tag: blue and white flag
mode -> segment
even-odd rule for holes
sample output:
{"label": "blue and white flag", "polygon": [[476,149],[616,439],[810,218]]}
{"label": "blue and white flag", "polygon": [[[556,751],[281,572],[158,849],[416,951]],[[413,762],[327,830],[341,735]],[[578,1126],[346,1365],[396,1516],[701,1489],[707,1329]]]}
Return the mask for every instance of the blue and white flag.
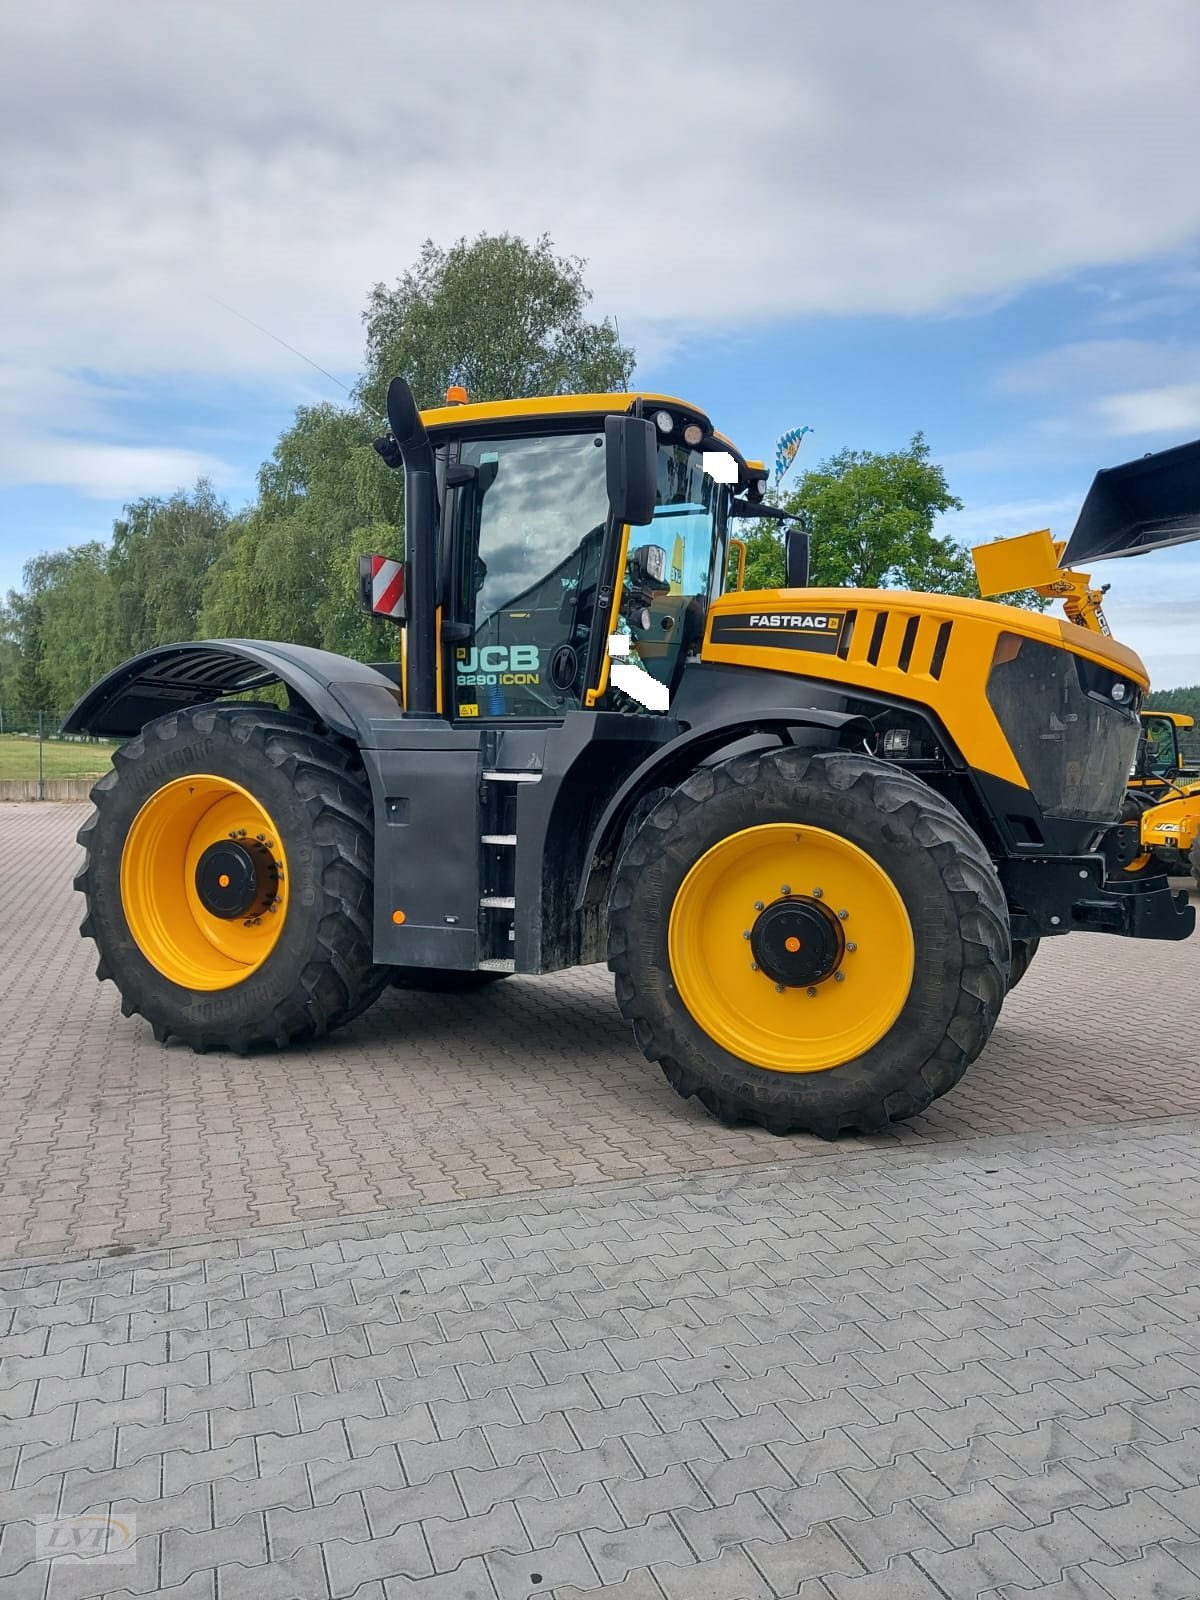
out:
{"label": "blue and white flag", "polygon": [[775,486],[777,487],[795,459],[804,435],[814,430],[806,425],[791,430],[781,435],[777,442],[775,462]]}

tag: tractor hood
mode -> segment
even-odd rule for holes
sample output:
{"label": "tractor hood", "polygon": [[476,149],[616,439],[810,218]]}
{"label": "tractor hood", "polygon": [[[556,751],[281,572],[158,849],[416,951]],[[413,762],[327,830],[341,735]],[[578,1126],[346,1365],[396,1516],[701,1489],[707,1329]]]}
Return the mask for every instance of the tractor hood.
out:
{"label": "tractor hood", "polygon": [[1098,560],[1132,555],[1200,539],[1200,440],[1146,455],[1126,464],[1097,472],[1060,563],[1065,568],[1083,568]]}

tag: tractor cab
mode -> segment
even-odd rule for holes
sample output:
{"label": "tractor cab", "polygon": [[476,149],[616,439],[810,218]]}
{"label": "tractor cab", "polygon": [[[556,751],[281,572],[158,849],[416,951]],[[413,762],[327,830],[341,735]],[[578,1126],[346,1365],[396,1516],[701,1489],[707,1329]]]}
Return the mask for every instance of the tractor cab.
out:
{"label": "tractor cab", "polygon": [[1185,713],[1143,710],[1140,715],[1141,733],[1130,781],[1130,788],[1153,791],[1171,788],[1182,779],[1200,777],[1200,770],[1192,752],[1185,750],[1184,741],[1195,729],[1195,720]]}
{"label": "tractor cab", "polygon": [[[661,692],[629,693],[610,677],[614,654],[669,693],[678,685],[685,660],[699,648],[709,603],[723,588],[731,509],[737,489],[759,491],[760,480],[729,441],[715,434],[707,417],[684,402],[657,395],[590,395],[476,405],[461,403],[423,414],[433,452],[439,513],[433,586],[436,612],[434,703],[425,709],[454,722],[538,722],[596,706],[639,711],[665,708]],[[406,621],[405,661],[413,656],[412,630],[428,620],[409,605]],[[415,707],[406,668],[405,710]]]}

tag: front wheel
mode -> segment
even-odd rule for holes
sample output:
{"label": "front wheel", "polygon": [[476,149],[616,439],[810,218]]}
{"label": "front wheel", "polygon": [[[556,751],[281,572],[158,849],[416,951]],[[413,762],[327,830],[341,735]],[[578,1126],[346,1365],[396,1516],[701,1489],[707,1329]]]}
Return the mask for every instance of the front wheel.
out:
{"label": "front wheel", "polygon": [[372,963],[373,836],[370,797],[365,778],[337,743],[317,736],[303,720],[260,704],[225,708],[206,706],[162,717],[114,753],[114,767],[92,790],[95,811],[78,836],[88,853],[76,883],[87,901],[81,932],[99,947],[97,976],[115,981],[125,1015],[143,1014],[161,1041],[176,1035],[200,1051],[223,1048],[239,1052],[316,1037],[352,1019],[375,1000],[391,972]]}
{"label": "front wheel", "polygon": [[874,1131],[918,1113],[955,1084],[989,1038],[1008,987],[1011,951],[1006,901],[996,871],[980,840],[951,805],[917,779],[866,756],[787,749],[743,756],[693,774],[645,819],[621,861],[610,896],[608,953],[620,1006],[645,1054],[658,1063],[681,1096],[695,1096],[724,1122],[753,1122],[779,1134],[804,1129],[831,1138],[846,1130]]}

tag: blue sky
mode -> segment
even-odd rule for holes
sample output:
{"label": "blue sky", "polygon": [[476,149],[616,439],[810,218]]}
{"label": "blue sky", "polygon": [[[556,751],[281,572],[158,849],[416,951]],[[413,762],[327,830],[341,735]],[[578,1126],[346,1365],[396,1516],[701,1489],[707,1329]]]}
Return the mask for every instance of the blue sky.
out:
{"label": "blue sky", "polygon": [[[11,248],[0,251],[0,591],[38,550],[107,536],[125,500],[209,475],[234,506],[252,495],[255,472],[297,404],[339,396],[335,386],[211,301],[225,299],[351,383],[361,351],[360,312],[370,283],[399,275],[428,234],[444,242],[482,229],[551,234],[559,249],[588,257],[597,314],[613,315],[639,351],[638,384],[695,399],[750,453],[768,455],[783,428],[809,423],[801,465],[845,447],[896,448],[921,428],[965,507],[944,528],[969,542],[1046,525],[1065,536],[1095,470],[1200,434],[1200,114],[1194,89],[1200,10],[1171,0],[1135,15],[1109,0],[1035,4],[747,4],[737,38],[760,41],[746,61],[720,47],[728,9],[700,0],[684,14],[615,0],[600,31],[579,11],[535,0],[498,9],[469,1],[441,10],[358,0],[340,13],[312,4],[106,10],[65,0],[43,12],[0,16],[0,53],[19,64],[1,137],[0,213]],[[1200,680],[1200,546],[1105,566],[1113,631],[1141,650],[1160,686]]]}

